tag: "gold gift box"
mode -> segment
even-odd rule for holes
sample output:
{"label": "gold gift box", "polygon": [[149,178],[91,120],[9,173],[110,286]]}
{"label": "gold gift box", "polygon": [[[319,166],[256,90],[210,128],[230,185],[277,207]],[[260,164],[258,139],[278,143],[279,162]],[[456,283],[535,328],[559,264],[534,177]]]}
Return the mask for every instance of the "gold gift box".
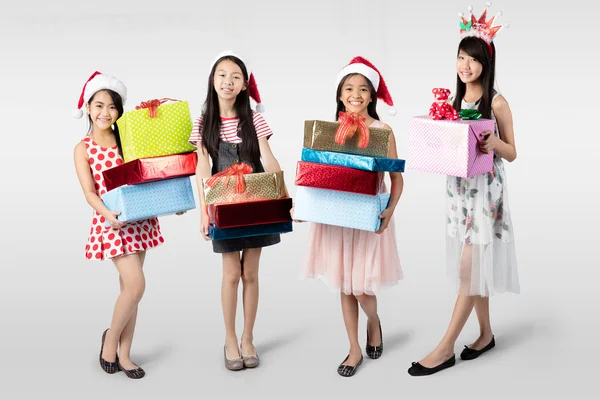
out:
{"label": "gold gift box", "polygon": [[352,138],[347,139],[344,145],[340,145],[335,142],[335,135],[340,123],[333,122],[314,120],[305,121],[304,142],[304,147],[310,149],[377,157],[388,157],[391,130],[382,128],[369,128],[370,134],[370,138],[366,148],[359,148],[357,145],[359,136],[357,132]]}
{"label": "gold gift box", "polygon": [[236,203],[260,200],[277,199],[281,198],[285,196],[285,188],[283,170],[276,172],[271,172],[244,174],[243,178],[245,181],[245,191],[239,194],[235,192],[236,182],[238,178],[235,176],[223,177],[211,188],[206,183],[209,178],[203,178],[203,185],[206,204],[225,203]]}

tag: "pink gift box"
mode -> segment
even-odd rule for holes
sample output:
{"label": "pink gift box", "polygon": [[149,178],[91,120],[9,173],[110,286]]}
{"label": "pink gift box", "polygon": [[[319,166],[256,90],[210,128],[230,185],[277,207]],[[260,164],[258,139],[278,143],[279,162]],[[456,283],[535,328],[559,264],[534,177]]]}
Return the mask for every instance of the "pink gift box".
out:
{"label": "pink gift box", "polygon": [[460,177],[471,177],[491,171],[493,167],[493,152],[485,155],[478,150],[478,143],[483,137],[482,132],[487,131],[494,131],[494,121],[489,119],[465,120],[460,119],[454,120],[433,120],[431,116],[416,116],[410,118],[408,136],[408,154],[406,166],[409,169]]}

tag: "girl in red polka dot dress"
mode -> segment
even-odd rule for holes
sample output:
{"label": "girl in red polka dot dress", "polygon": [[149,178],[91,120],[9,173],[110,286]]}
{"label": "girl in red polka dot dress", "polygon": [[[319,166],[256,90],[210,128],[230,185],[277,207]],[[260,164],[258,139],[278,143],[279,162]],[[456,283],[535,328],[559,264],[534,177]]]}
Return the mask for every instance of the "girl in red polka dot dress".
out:
{"label": "girl in red polka dot dress", "polygon": [[[77,175],[87,201],[94,210],[93,218],[85,253],[87,259],[94,260],[111,259],[119,272],[121,293],[116,302],[111,327],[103,333],[99,361],[104,371],[111,374],[123,370],[128,377],[136,379],[145,376],[145,371],[130,361],[130,352],[136,321],[138,304],[142,297],[145,287],[145,280],[142,268],[146,250],[157,246],[164,242],[157,218],[130,223],[123,223],[117,219],[119,212],[108,210],[100,197],[107,192],[102,172],[118,165],[122,164],[120,139],[116,121],[123,113],[123,105],[126,99],[126,86],[116,78],[95,72],[84,86],[75,116],[79,119],[84,113],[80,110],[84,104],[90,124],[89,134],[75,147],[74,157]],[[110,225],[106,226],[106,220]]]}

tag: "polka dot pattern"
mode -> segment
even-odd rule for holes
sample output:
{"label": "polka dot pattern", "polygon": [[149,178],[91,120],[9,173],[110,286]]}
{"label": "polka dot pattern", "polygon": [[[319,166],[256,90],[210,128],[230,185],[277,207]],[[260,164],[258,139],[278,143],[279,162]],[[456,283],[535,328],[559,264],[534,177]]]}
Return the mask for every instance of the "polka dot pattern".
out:
{"label": "polka dot pattern", "polygon": [[[130,223],[119,229],[105,226],[105,218],[98,213],[94,211],[88,242],[85,247],[85,257],[90,260],[102,260],[134,253],[152,248],[164,243],[160,230],[158,219],[154,218]],[[92,174],[99,197],[106,193],[102,172],[116,165],[120,165],[123,161],[119,155],[117,147],[104,148],[95,143],[89,136],[82,140],[85,144],[92,171],[98,171]]]}
{"label": "polka dot pattern", "polygon": [[197,149],[188,142],[188,140],[193,127],[188,102],[165,103],[157,108],[157,118],[150,118],[147,109],[143,109],[126,112],[117,122],[121,137],[121,142],[125,163],[137,159],[191,152]]}

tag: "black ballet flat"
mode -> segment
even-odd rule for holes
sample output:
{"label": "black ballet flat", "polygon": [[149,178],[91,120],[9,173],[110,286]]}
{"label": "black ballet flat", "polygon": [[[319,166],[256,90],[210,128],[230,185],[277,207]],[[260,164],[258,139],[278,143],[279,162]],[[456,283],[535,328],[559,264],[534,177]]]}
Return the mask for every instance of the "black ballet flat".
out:
{"label": "black ballet flat", "polygon": [[471,360],[475,359],[481,355],[482,354],[495,347],[495,337],[493,337],[490,343],[482,349],[480,350],[476,350],[472,349],[465,345],[463,350],[460,355],[461,360]]}
{"label": "black ballet flat", "polygon": [[99,362],[101,367],[105,372],[109,374],[113,374],[119,371],[118,362],[118,356],[115,362],[110,362],[103,359],[102,356],[103,348],[105,340],[106,335],[109,329],[106,329],[103,334],[102,336],[101,347],[99,357]]}
{"label": "black ballet flat", "polygon": [[380,338],[381,342],[380,345],[376,346],[371,346],[369,343],[369,331],[367,327],[367,335],[366,352],[369,358],[373,359],[377,359],[381,357],[383,350],[383,344],[382,333],[381,324],[379,320]]}
{"label": "black ballet flat", "polygon": [[357,371],[360,365],[361,365],[363,361],[363,357],[361,354],[361,358],[359,361],[356,366],[352,366],[344,365],[344,362],[349,358],[349,354],[343,362],[339,365],[337,370],[338,374],[344,377],[350,377],[354,375]]}
{"label": "black ballet flat", "polygon": [[119,370],[123,371],[128,378],[133,379],[139,379],[144,377],[145,375],[145,371],[140,367],[139,367],[135,369],[128,370],[122,367],[122,366],[119,362],[118,365]]}
{"label": "black ballet flat", "polygon": [[408,373],[412,376],[425,376],[434,374],[444,369],[454,366],[456,361],[454,354],[452,357],[441,364],[435,367],[429,368],[424,366],[417,362],[413,362],[411,367],[408,369]]}

